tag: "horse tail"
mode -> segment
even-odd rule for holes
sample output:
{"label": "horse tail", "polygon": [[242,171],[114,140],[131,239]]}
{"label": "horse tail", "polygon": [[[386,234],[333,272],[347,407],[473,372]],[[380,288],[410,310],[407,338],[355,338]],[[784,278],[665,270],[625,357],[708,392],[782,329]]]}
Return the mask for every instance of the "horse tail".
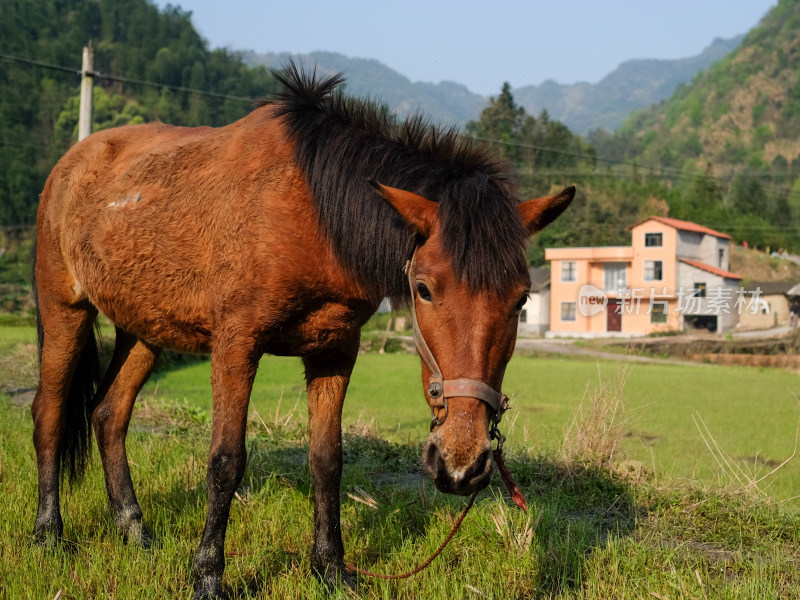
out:
{"label": "horse tail", "polygon": [[70,484],[80,481],[90,461],[92,446],[91,415],[93,408],[93,401],[102,376],[99,358],[99,346],[93,327],[89,332],[87,340],[81,351],[76,368],[73,374],[65,408],[66,428],[60,451],[60,470],[62,479],[68,477]]}
{"label": "horse tail", "polygon": [[[61,480],[67,479],[71,485],[80,481],[90,461],[92,444],[91,417],[93,401],[103,373],[100,366],[98,340],[94,330],[99,328],[97,322],[90,330],[87,339],[80,353],[72,378],[65,404],[62,408],[62,416],[66,420],[64,434],[59,451],[59,467]],[[36,257],[36,241],[34,241],[33,251],[34,263],[31,281],[33,297],[36,309],[39,368],[41,377],[41,370],[44,339],[44,331],[39,304],[39,297],[35,271]]]}
{"label": "horse tail", "polygon": [[39,297],[36,276],[37,244],[37,237],[35,234],[31,255],[32,266],[31,267],[31,285],[32,295],[35,307],[36,317],[37,336],[38,356],[38,365],[41,376],[41,369],[42,353],[44,341],[44,332],[39,305]]}

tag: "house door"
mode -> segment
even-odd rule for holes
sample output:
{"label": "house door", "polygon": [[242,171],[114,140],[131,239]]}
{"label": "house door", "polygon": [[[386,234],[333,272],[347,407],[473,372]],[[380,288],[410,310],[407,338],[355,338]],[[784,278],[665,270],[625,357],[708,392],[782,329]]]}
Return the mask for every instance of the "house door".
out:
{"label": "house door", "polygon": [[609,299],[607,306],[607,332],[621,332],[621,323],[622,313],[620,300],[615,300]]}

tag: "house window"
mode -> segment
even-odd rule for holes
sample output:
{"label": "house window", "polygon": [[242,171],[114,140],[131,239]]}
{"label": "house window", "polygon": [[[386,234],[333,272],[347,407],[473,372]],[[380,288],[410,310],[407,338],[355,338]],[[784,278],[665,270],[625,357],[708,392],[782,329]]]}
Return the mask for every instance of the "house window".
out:
{"label": "house window", "polygon": [[662,324],[667,322],[667,302],[661,301],[653,301],[651,306],[650,317],[650,322],[653,324]]}
{"label": "house window", "polygon": [[561,265],[561,278],[562,282],[571,282],[576,281],[577,277],[577,263],[574,261],[564,261]]}
{"label": "house window", "polygon": [[604,277],[605,291],[610,292],[616,292],[626,288],[626,263],[606,263],[604,266]]}
{"label": "house window", "polygon": [[663,243],[663,233],[645,233],[645,247],[662,247]]}
{"label": "house window", "polygon": [[694,297],[706,297],[707,287],[706,283],[702,282],[698,282],[694,284]]}
{"label": "house window", "polygon": [[725,253],[724,249],[720,248],[719,250],[718,248],[718,267],[722,269],[724,266]]}
{"label": "house window", "polygon": [[644,281],[659,281],[663,279],[663,261],[646,260],[644,263]]}
{"label": "house window", "polygon": [[561,302],[561,321],[576,321],[576,302]]}
{"label": "house window", "polygon": [[520,314],[520,323],[527,323],[527,310],[523,309]]}

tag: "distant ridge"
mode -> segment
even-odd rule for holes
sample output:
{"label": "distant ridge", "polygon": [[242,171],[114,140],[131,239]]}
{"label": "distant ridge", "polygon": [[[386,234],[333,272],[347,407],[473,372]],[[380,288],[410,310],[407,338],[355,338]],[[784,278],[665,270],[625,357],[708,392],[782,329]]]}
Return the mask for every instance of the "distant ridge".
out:
{"label": "distant ridge", "polygon": [[[529,85],[514,89],[515,100],[530,114],[538,114],[545,108],[552,118],[563,122],[573,131],[582,134],[599,127],[614,131],[630,113],[669,98],[680,84],[690,82],[695,75],[726,55],[738,46],[743,36],[728,39],[716,39],[700,54],[694,57],[672,60],[628,60],[596,84],[584,83],[566,85],[549,80],[537,86]],[[384,102],[399,114],[404,115],[420,110],[433,119],[443,124],[464,125],[467,121],[477,119],[489,98],[474,93],[459,83],[447,81],[438,83],[414,82],[375,59],[350,58],[338,53],[321,51],[305,54],[271,53],[261,54],[244,50],[241,55],[246,64],[278,67],[291,57],[303,64],[314,65],[325,71],[345,72],[348,90],[358,95],[369,96]]]}
{"label": "distant ridge", "polygon": [[347,90],[359,96],[368,96],[385,103],[400,115],[407,115],[420,110],[433,119],[447,125],[462,125],[468,121],[477,118],[487,101],[486,97],[470,92],[464,85],[447,81],[438,83],[412,82],[406,77],[374,59],[350,58],[338,53],[319,51],[308,54],[268,53],[241,52],[245,64],[263,64],[272,68],[279,67],[292,57],[300,64],[315,65],[324,71],[345,73]]}
{"label": "distant ridge", "polygon": [[577,133],[584,135],[591,129],[604,128],[610,131],[617,129],[631,112],[648,107],[670,97],[680,84],[690,82],[694,76],[731,52],[738,46],[744,36],[740,35],[729,39],[716,38],[700,55],[688,58],[671,60],[643,59],[627,60],[596,84],[582,82],[570,85],[560,84],[550,79],[537,86],[532,85],[514,89],[515,100],[530,114],[537,114],[545,108],[552,118],[561,121]]}

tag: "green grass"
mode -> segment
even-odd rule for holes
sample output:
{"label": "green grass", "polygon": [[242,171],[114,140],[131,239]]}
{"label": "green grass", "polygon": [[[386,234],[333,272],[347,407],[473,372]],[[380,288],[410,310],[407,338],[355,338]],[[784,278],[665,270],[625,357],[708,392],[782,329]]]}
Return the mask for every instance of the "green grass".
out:
{"label": "green grass", "polygon": [[[625,417],[628,435],[622,450],[660,476],[725,482],[716,461],[707,448],[692,416],[700,416],[720,446],[743,468],[763,475],[792,454],[800,407],[795,397],[800,395],[800,377],[791,372],[773,369],[714,366],[631,364],[624,397]],[[572,359],[515,357],[509,365],[503,389],[512,398],[512,410],[505,416],[504,427],[510,446],[548,453],[556,450],[589,385],[615,377],[619,363]],[[422,395],[419,358],[405,354],[367,354],[359,357],[344,407],[344,423],[365,422],[383,437],[396,442],[421,442],[426,436],[430,415]],[[253,390],[252,410],[268,421],[278,412],[286,415],[296,406],[295,418],[303,419],[306,411],[301,361],[292,358],[264,357]],[[210,411],[210,364],[206,362],[156,375],[143,391],[185,400],[194,405]],[[780,500],[800,495],[800,457],[769,480],[769,492]]]}
{"label": "green grass", "polygon": [[31,324],[19,323],[17,317],[0,320],[0,325],[2,325],[2,329],[0,329],[0,348],[5,350],[16,344],[36,344],[36,330]]}
{"label": "green grass", "polygon": [[[504,421],[510,466],[531,507],[527,516],[504,500],[499,479],[482,494],[453,542],[429,569],[407,582],[368,582],[357,592],[357,598],[551,598],[558,599],[711,598],[730,599],[800,597],[800,528],[793,502],[781,505],[776,500],[796,495],[800,478],[793,462],[779,471],[766,499],[719,486],[719,471],[690,417],[697,411],[729,455],[782,459],[792,453],[800,378],[784,371],[723,367],[631,365],[625,389],[625,452],[656,474],[636,484],[565,459],[559,453],[562,436],[589,387],[615,378],[619,363],[516,357],[509,367],[504,388],[515,401]],[[128,441],[134,479],[146,518],[162,546],[149,552],[124,544],[109,512],[97,455],[84,483],[64,493],[65,543],[53,550],[32,545],[30,533],[36,509],[36,478],[29,409],[0,398],[0,598],[53,598],[60,589],[67,598],[184,598],[190,594],[190,561],[204,523],[206,459],[210,434],[210,375],[207,361],[156,374],[138,401]],[[419,473],[419,445],[426,435],[429,415],[421,394],[419,358],[411,356],[366,354],[359,359],[346,404],[345,466],[342,519],[347,559],[382,573],[412,569],[438,546],[466,500],[440,495]],[[312,514],[310,480],[306,464],[307,434],[301,364],[293,359],[264,357],[254,388],[248,439],[249,466],[232,509],[225,583],[234,598],[325,598],[324,592],[309,574]],[[30,378],[28,360],[34,332],[30,327],[0,329],[0,382]],[[377,500],[377,510],[355,500],[361,488]]]}

